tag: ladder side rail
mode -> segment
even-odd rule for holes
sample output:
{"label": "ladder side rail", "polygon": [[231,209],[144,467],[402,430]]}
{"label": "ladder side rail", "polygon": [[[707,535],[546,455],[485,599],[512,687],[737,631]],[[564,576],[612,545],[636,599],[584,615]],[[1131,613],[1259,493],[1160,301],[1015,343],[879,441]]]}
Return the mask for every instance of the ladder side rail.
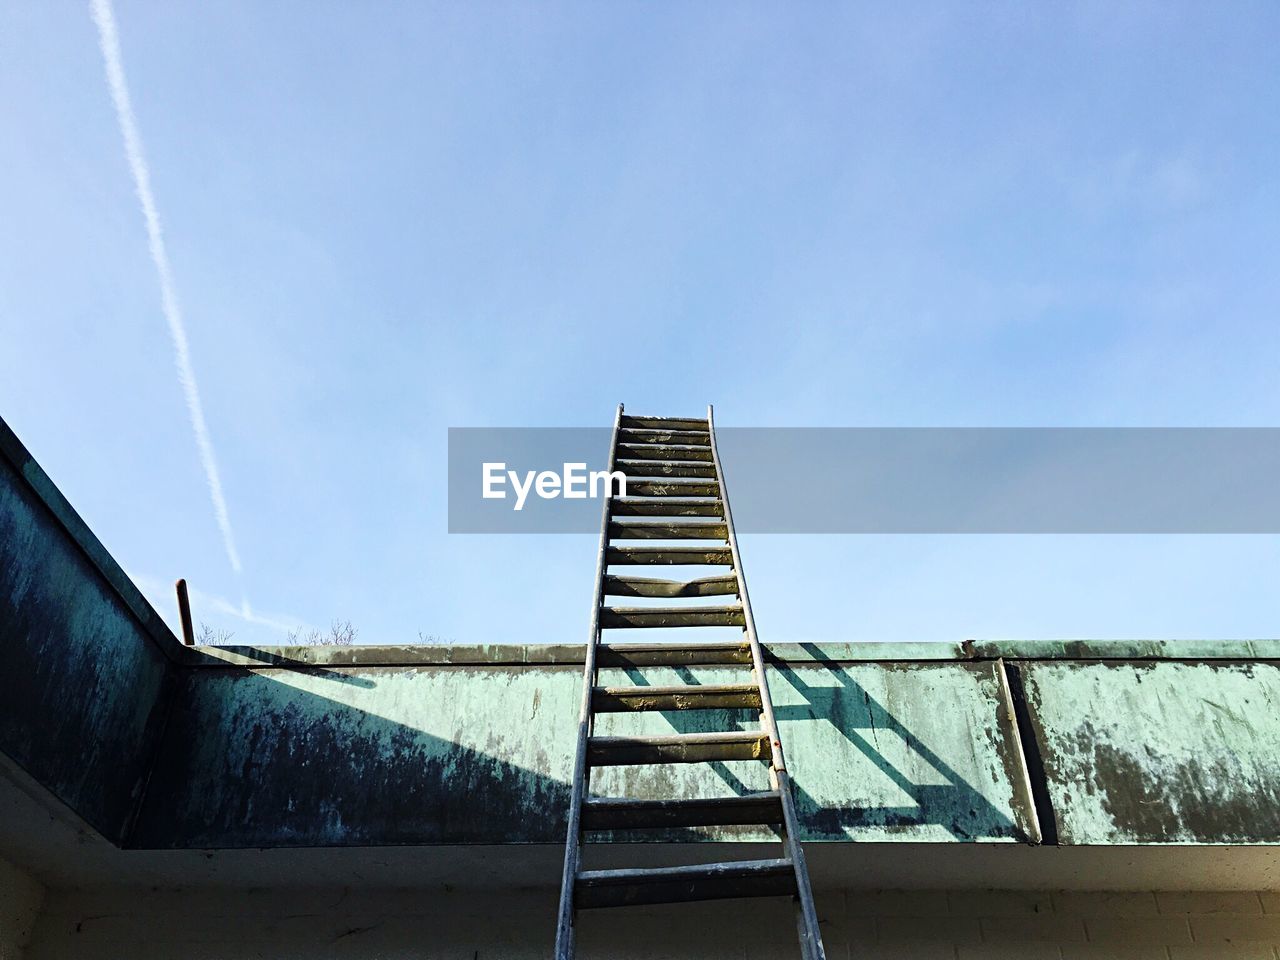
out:
{"label": "ladder side rail", "polygon": [[[589,637],[585,650],[582,694],[566,838],[565,855],[557,926],[555,960],[573,960],[576,940],[574,925],[574,887],[581,860],[581,815],[583,798],[587,788],[587,748],[592,726],[592,699],[597,670],[597,651],[600,635],[600,612],[603,601],[609,524],[611,519],[613,496],[612,482],[608,482],[602,508],[602,519],[597,553],[596,584],[591,611]],[[615,465],[623,407],[621,403],[617,407],[612,432],[607,470],[613,471]]]}
{"label": "ladder side rail", "polygon": [[761,694],[761,717],[772,746],[771,779],[780,796],[783,815],[783,842],[796,874],[797,886],[798,923],[804,960],[825,960],[808,871],[799,837],[791,787],[768,684],[764,654],[756,630],[732,514],[726,480],[717,445],[713,406],[708,403],[707,414],[710,445],[719,483],[724,522],[738,583],[745,620],[745,629]]}

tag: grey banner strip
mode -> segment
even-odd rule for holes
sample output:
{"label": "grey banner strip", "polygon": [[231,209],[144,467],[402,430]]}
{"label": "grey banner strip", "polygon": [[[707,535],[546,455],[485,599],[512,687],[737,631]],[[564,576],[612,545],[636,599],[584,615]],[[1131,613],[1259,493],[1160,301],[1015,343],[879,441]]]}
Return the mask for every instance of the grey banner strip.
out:
{"label": "grey banner strip", "polygon": [[[1280,532],[1280,437],[1278,428],[723,428],[716,432],[738,530],[743,533],[1110,534],[1259,534]],[[599,501],[591,498],[566,499],[550,478],[537,488],[537,473],[564,477],[567,464],[581,464],[586,471],[604,470],[610,432],[603,428],[454,428],[449,431],[449,531],[461,533],[593,533],[598,529]],[[483,497],[485,464],[504,464],[503,497]],[[516,510],[518,487],[527,493]]]}

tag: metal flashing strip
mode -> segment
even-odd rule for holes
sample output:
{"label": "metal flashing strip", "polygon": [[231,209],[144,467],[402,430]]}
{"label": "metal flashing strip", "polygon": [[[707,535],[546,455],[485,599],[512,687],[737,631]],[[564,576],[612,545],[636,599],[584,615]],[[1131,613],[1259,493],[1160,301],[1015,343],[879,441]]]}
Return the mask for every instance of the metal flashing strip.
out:
{"label": "metal flashing strip", "polygon": [[[986,641],[978,643],[765,643],[768,661],[789,665],[879,662],[900,664],[991,661],[1244,662],[1280,661],[1280,640],[1176,640],[1154,641],[1099,640],[1045,641]],[[290,669],[388,667],[457,667],[480,666],[538,667],[581,666],[585,652],[584,644],[362,645],[343,647],[271,646],[211,646],[183,647],[176,643],[170,657],[185,666],[203,668]]]}

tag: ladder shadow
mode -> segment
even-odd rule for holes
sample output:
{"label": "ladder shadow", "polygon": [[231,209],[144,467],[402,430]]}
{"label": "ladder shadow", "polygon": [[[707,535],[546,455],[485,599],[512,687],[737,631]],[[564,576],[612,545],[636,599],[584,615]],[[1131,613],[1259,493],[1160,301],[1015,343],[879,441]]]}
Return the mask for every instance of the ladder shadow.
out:
{"label": "ladder shadow", "polygon": [[[662,717],[676,733],[690,733],[739,729],[746,729],[759,716],[757,711],[745,708],[693,711],[655,711],[656,715]],[[733,834],[751,830],[767,830],[780,839],[781,833],[777,825],[762,825],[747,827],[705,827],[671,828],[632,832],[629,836],[610,834],[609,839],[637,841],[685,840],[704,841],[721,839],[720,834],[729,833],[728,839],[733,839]],[[734,795],[742,796],[767,789],[767,785],[750,786],[725,761],[711,760],[702,764],[724,782]],[[703,679],[688,667],[670,667],[682,683],[691,686],[702,685]],[[626,667],[622,671],[635,686],[653,686],[642,668]]]}
{"label": "ladder shadow", "polygon": [[[676,733],[691,733],[718,730],[737,729],[743,722],[742,715],[757,716],[756,710],[740,709],[722,709],[702,711],[658,711],[659,715],[670,724]],[[760,790],[747,785],[723,760],[706,761],[706,766],[728,785],[735,795],[741,796]],[[702,679],[688,667],[673,667],[673,671],[684,684],[693,686],[702,685]],[[629,679],[638,686],[651,686],[641,668],[629,667],[624,670]]]}
{"label": "ladder shadow", "polygon": [[[894,831],[929,825],[942,826],[958,840],[1009,839],[1030,842],[1032,838],[890,712],[835,661],[814,644],[799,645],[838,683],[835,687],[807,684],[793,666],[772,661],[770,666],[804,698],[805,703],[774,707],[778,722],[830,722],[883,775],[912,801],[910,806],[831,806],[816,799],[792,773],[798,813],[808,832],[822,838],[845,839],[849,829],[879,828]],[[916,783],[893,764],[879,746],[878,739],[885,732],[897,738],[938,774],[945,784]],[[861,700],[861,710],[849,708]]]}
{"label": "ladder shadow", "polygon": [[[900,721],[845,670],[813,644],[801,644],[814,663],[837,681],[836,686],[817,686],[807,682],[793,666],[770,659],[771,673],[780,674],[805,702],[773,707],[779,724],[830,723],[897,790],[909,798],[910,804],[878,805],[832,805],[805,788],[804,770],[790,769],[797,814],[805,840],[848,840],[850,830],[866,829],[899,832],[926,826],[941,826],[958,840],[1009,839],[1030,842],[1032,838]],[[755,711],[718,710],[714,711],[663,711],[659,714],[679,733],[734,729],[745,724],[744,713],[755,723]],[[944,783],[916,783],[890,760],[877,741],[887,733],[934,771]],[[711,761],[706,766],[738,796],[760,789],[749,785],[723,761]],[[691,668],[681,667],[674,670],[684,684],[699,685],[702,681]],[[651,685],[639,667],[624,671],[635,685]],[[847,797],[847,787],[834,792]],[[788,739],[783,730],[784,748]]]}

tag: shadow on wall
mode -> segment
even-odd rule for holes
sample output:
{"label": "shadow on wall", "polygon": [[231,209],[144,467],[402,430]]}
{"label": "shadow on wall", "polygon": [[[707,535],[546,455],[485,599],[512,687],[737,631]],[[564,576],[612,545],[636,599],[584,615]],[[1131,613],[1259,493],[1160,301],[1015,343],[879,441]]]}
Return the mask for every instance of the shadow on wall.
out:
{"label": "shadow on wall", "polygon": [[[565,778],[538,772],[500,754],[525,757],[532,744],[516,729],[505,744],[468,722],[466,701],[452,703],[439,675],[413,669],[386,669],[377,678],[315,667],[265,671],[236,668],[191,669],[178,698],[131,845],[140,848],[226,848],[268,846],[358,846],[453,843],[562,842],[570,791]],[[540,762],[567,767],[543,754]]]}
{"label": "shadow on wall", "polygon": [[[851,675],[849,665],[830,660],[816,644],[802,644],[816,666],[799,669],[787,663],[772,663],[771,675],[781,676],[802,699],[801,703],[778,702],[782,692],[774,682],[775,716],[781,726],[804,841],[847,840],[855,832],[902,833],[936,825],[960,841],[999,840],[1032,841],[1028,832],[946,762]],[[669,711],[661,714],[677,733],[687,733],[755,727],[755,710],[719,710],[700,712]],[[816,747],[807,742],[806,764],[797,767],[793,739],[811,740],[823,729],[834,731],[868,763],[859,770],[841,758],[816,756]],[[730,764],[716,761],[708,765],[737,796],[761,789],[761,785],[748,783]],[[690,668],[676,668],[675,673],[683,684],[697,685],[701,678]],[[649,685],[642,670],[631,668],[625,671],[632,684]],[[834,685],[821,685],[804,677],[818,671]],[[889,804],[875,798],[887,794],[907,801]],[[868,664],[871,669],[894,670],[900,665]],[[826,775],[834,771],[845,780],[833,784]],[[812,725],[811,731],[796,736],[800,724]],[[992,755],[1000,754],[1000,744],[990,743]],[[892,760],[882,740],[895,747]],[[910,759],[911,771],[902,769],[904,759]],[[949,664],[941,669],[962,670],[959,665]],[[848,799],[833,802],[833,793]],[[669,830],[661,838],[677,838]],[[921,770],[928,774],[921,783]],[[733,834],[730,830],[711,833]]]}
{"label": "shadow on wall", "polygon": [[[844,669],[824,656],[818,646],[806,643],[803,647],[838,683],[833,687],[808,685],[794,668],[784,664],[776,669],[805,699],[804,706],[786,706],[775,711],[778,721],[799,720],[830,723],[912,802],[910,806],[854,806],[836,807],[821,804],[797,785],[797,813],[808,829],[824,835],[846,835],[847,829],[873,827],[900,828],[932,824],[942,826],[960,840],[999,839],[1030,840],[1026,833],[897,719]],[[885,732],[898,738],[941,777],[943,783],[916,783],[892,764],[876,742]],[[862,710],[847,708],[861,700]]]}
{"label": "shadow on wall", "polygon": [[[392,667],[338,670],[306,665],[267,670],[227,667],[190,669],[183,681],[130,846],[146,848],[508,843],[559,843],[563,841],[581,673],[568,664],[552,668],[465,667],[465,681],[456,668]],[[799,812],[806,840],[846,840],[860,831],[903,833],[939,826],[957,840],[1027,839],[1019,827],[855,680],[847,664],[817,662],[821,652],[812,648],[813,665],[775,667],[791,689],[776,710],[788,740],[803,740],[806,769],[790,754]],[[681,733],[753,725],[753,711],[668,711],[650,718]],[[759,828],[709,828],[647,832],[616,837],[637,840],[762,840],[772,834]],[[664,797],[681,788],[667,770],[646,766],[626,779],[635,796]],[[714,776],[739,795],[759,788],[743,778],[763,766],[711,763]],[[834,732],[847,748],[828,762],[819,745]],[[260,651],[264,661],[282,667],[278,651]],[[700,683],[693,671],[681,671],[684,683]],[[628,671],[636,683],[648,682],[640,671]]]}

